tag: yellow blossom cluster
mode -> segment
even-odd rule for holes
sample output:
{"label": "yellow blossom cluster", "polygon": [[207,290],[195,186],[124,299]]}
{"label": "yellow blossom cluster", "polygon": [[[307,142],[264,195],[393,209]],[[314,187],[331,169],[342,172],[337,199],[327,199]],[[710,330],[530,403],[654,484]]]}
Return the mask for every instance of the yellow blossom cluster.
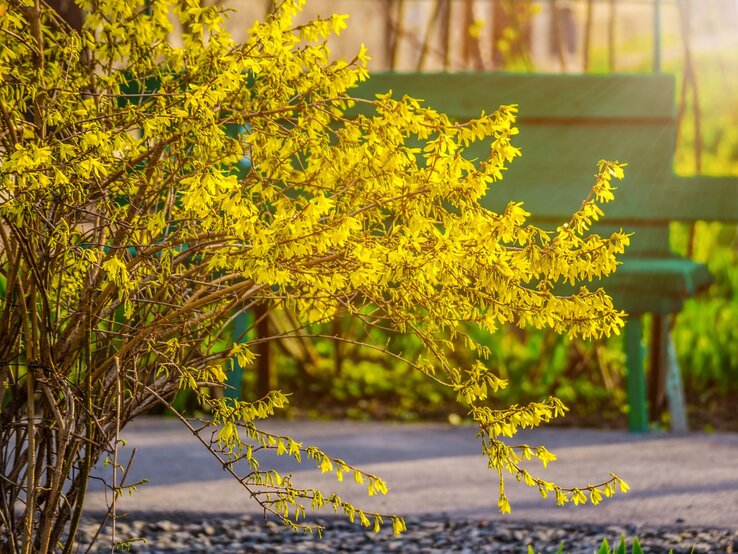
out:
{"label": "yellow blossom cluster", "polygon": [[[544,465],[555,458],[544,447],[508,446],[500,439],[563,414],[565,408],[558,400],[500,409],[491,409],[487,397],[506,384],[480,363],[458,368],[447,355],[450,341],[468,323],[492,332],[504,324],[541,327],[586,338],[618,333],[623,317],[603,290],[590,291],[580,283],[612,272],[629,238],[621,232],[604,238],[587,233],[623,172],[620,163],[600,162],[590,198],[553,234],[531,226],[524,206],[512,200],[501,214],[482,208],[480,198],[498,193],[493,185],[521,152],[514,146],[516,106],[505,106],[471,121],[457,122],[415,100],[388,92],[371,101],[352,98],[351,88],[369,77],[363,47],[352,61],[332,60],[326,40],[346,27],[343,15],[295,25],[302,0],[285,0],[239,44],[225,31],[222,12],[195,0],[79,0],[88,16],[81,31],[70,30],[56,13],[29,0],[4,0],[0,28],[0,262],[2,271],[0,351],[18,365],[0,368],[0,391],[49,386],[42,415],[63,422],[48,429],[72,460],[87,460],[110,444],[112,413],[124,424],[157,401],[168,401],[176,390],[193,389],[210,408],[219,431],[204,441],[235,476],[237,460],[246,460],[252,472],[236,477],[268,511],[296,529],[307,508],[330,507],[377,530],[383,515],[365,513],[334,495],[294,486],[291,477],[258,467],[259,451],[312,459],[319,471],[351,475],[372,494],[388,492],[384,481],[293,439],[265,434],[256,424],[288,401],[278,390],[253,403],[214,398],[209,392],[225,382],[224,361],[237,357],[244,366],[254,359],[254,343],[229,337],[234,315],[259,305],[290,310],[300,328],[329,319],[339,311],[373,325],[415,334],[425,344],[424,358],[413,362],[418,370],[454,389],[479,425],[483,451],[500,477],[500,510],[509,511],[502,472],[556,496],[557,503],[597,501],[613,492],[614,477],[600,485],[566,489],[533,476],[519,462],[536,456]],[[23,363],[33,361],[56,377],[36,382]],[[480,141],[490,146],[484,160],[466,157],[467,146]],[[169,41],[173,13],[183,36],[180,47]],[[405,529],[401,517],[386,516],[396,533]],[[557,294],[562,283],[577,285],[572,294]],[[466,335],[470,348],[486,351]]]}

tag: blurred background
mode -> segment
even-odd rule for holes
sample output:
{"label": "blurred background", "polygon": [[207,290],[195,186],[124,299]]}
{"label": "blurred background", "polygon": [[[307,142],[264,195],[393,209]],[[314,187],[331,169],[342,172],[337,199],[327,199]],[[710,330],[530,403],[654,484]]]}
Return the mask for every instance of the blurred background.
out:
{"label": "blurred background", "polygon": [[[370,52],[370,70],[563,72],[578,73],[652,72],[656,69],[676,75],[678,133],[674,172],[685,176],[697,174],[738,175],[738,0],[308,0],[300,21],[337,12],[349,14],[348,29],[329,44],[335,56],[351,59],[364,43]],[[410,368],[375,351],[358,345],[291,337],[273,347],[269,362],[271,384],[292,394],[289,416],[369,418],[412,420],[429,419],[463,422],[465,410],[455,402],[454,395]],[[738,230],[735,225],[701,223],[672,225],[673,250],[707,264],[717,282],[705,293],[690,302],[675,320],[673,335],[684,381],[690,425],[693,430],[738,430]],[[625,428],[625,360],[619,337],[605,342],[571,341],[547,331],[539,332],[508,329],[483,339],[494,352],[490,362],[501,377],[511,380],[509,389],[498,395],[499,404],[520,403],[556,394],[572,409],[560,424]],[[379,330],[368,331],[350,321],[337,318],[328,327],[327,334],[343,333],[359,341],[383,345],[412,359],[420,352],[420,345],[408,337],[383,335]],[[236,39],[244,38],[249,27],[273,8],[272,0],[224,0],[218,4],[231,11],[229,29]],[[244,372],[243,397],[252,398],[258,394],[255,371]],[[289,314],[271,312],[269,323],[274,329],[290,328]],[[471,357],[460,344],[456,352],[460,363]]]}

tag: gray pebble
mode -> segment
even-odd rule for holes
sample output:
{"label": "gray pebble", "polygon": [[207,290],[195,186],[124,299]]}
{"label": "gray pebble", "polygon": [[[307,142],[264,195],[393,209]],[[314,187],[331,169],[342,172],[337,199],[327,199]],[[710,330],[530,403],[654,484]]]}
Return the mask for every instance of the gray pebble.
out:
{"label": "gray pebble", "polygon": [[[683,526],[669,528],[626,526],[530,524],[455,518],[407,519],[408,532],[396,537],[387,529],[376,535],[359,526],[353,526],[342,520],[319,520],[326,527],[322,540],[315,535],[298,534],[279,528],[268,529],[261,518],[213,518],[204,519],[175,519],[119,521],[115,532],[120,540],[146,537],[147,543],[131,542],[131,551],[143,554],[194,554],[198,553],[239,554],[246,552],[283,554],[313,552],[326,552],[428,554],[526,553],[529,545],[538,553],[556,553],[561,543],[568,554],[590,554],[598,549],[604,536],[614,547],[624,534],[630,544],[633,536],[639,537],[645,553],[661,553],[673,549],[675,554],[688,553],[717,552],[738,553],[738,534],[727,530],[691,528]],[[87,520],[81,524],[78,536],[81,544],[90,540],[97,528],[95,521]],[[105,529],[90,553],[110,553],[109,529]]]}

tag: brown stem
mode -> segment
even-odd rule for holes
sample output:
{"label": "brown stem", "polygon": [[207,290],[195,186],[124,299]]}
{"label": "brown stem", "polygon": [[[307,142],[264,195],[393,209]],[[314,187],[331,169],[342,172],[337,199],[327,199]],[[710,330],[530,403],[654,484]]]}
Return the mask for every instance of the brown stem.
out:
{"label": "brown stem", "polygon": [[28,369],[26,375],[26,392],[27,396],[26,405],[27,409],[26,414],[27,420],[27,444],[26,493],[27,499],[25,516],[24,521],[24,527],[22,551],[26,554],[31,554],[33,545],[33,532],[35,517],[36,485],[35,482],[35,451],[36,447],[35,438],[35,407],[34,400],[35,392],[32,371]]}
{"label": "brown stem", "polygon": [[[43,82],[44,80],[44,48],[41,23],[41,4],[40,0],[35,0],[34,7],[28,9],[29,22],[35,42],[34,63],[38,79]],[[35,96],[33,106],[35,127],[40,131],[42,143],[46,137],[46,122],[43,116],[42,104],[46,96],[43,92],[36,97]]]}
{"label": "brown stem", "polygon": [[[63,471],[65,459],[62,453],[66,451],[69,435],[70,426],[62,415],[56,403],[51,390],[47,384],[42,381],[41,386],[48,405],[53,413],[56,427],[57,442],[53,451],[56,455],[56,459],[48,481],[49,494],[45,504],[46,508],[43,528],[41,533],[40,552],[46,552],[49,548],[52,531],[54,527],[57,506],[63,485],[67,474]],[[50,462],[49,469],[53,467]]]}
{"label": "brown stem", "polygon": [[[250,297],[262,290],[266,285],[255,286],[252,281],[245,281],[207,295],[199,300],[188,303],[162,317],[143,329],[118,349],[115,356],[123,359],[136,347],[151,337],[172,336],[177,330],[169,328],[179,317],[190,316],[198,309],[230,295],[238,295],[242,300]],[[95,373],[96,378],[100,378],[113,363],[113,357],[109,357],[100,365]],[[192,326],[202,322],[203,315],[189,322]]]}
{"label": "brown stem", "polygon": [[[16,133],[15,126],[6,109],[5,103],[1,101],[0,106],[0,114],[1,114],[13,144],[19,143],[18,137]],[[6,144],[6,149],[7,147],[9,151],[11,145]]]}
{"label": "brown stem", "polygon": [[[95,420],[92,416],[93,412],[92,395],[92,375],[90,370],[92,366],[92,339],[91,318],[87,318],[87,337],[85,385],[86,413],[82,415],[85,425],[87,441],[85,447],[85,455],[81,471],[78,477],[80,484],[79,492],[74,501],[74,510],[71,518],[69,530],[69,537],[62,554],[71,554],[75,542],[74,538],[80,522],[86,494],[87,481],[92,470],[95,444]],[[78,362],[83,365],[83,359]]]}
{"label": "brown stem", "polygon": [[35,478],[35,453],[36,448],[35,439],[35,387],[32,370],[28,363],[36,360],[35,345],[33,341],[33,333],[31,329],[30,315],[27,308],[27,302],[33,302],[32,294],[26,295],[23,285],[23,281],[21,277],[18,281],[21,301],[19,303],[20,308],[26,354],[26,449],[25,455],[26,483],[26,506],[23,517],[24,525],[22,543],[22,553],[30,554],[33,546],[33,531],[35,516],[36,487]]}
{"label": "brown stem", "polygon": [[120,438],[121,408],[122,393],[121,382],[121,373],[120,360],[116,356],[115,361],[115,376],[117,392],[116,403],[115,434],[113,449],[113,466],[112,471],[113,475],[112,490],[112,498],[111,511],[112,515],[111,536],[111,546],[113,551],[115,550],[116,540],[117,508],[117,497],[119,493],[117,480],[118,460],[118,449]]}

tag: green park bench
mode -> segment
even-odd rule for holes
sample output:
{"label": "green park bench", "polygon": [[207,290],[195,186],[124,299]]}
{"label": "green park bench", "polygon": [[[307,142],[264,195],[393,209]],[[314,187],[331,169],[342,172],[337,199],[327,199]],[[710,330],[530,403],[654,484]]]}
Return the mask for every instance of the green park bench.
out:
{"label": "green park bench", "polygon": [[[503,210],[509,200],[523,201],[535,224],[549,229],[569,219],[591,189],[598,159],[627,162],[625,179],[617,184],[616,200],[605,207],[605,216],[594,230],[603,233],[620,228],[634,235],[616,274],[599,282],[614,298],[615,305],[629,314],[624,334],[627,359],[628,425],[631,431],[647,431],[650,419],[658,417],[667,399],[673,430],[687,430],[681,378],[669,332],[669,318],[681,310],[685,301],[709,286],[712,280],[704,265],[677,255],[669,247],[669,222],[738,221],[738,178],[680,177],[673,175],[673,155],[675,147],[675,79],[667,74],[613,75],[604,76],[485,73],[377,73],[354,92],[353,96],[367,98],[391,89],[396,97],[408,94],[460,121],[491,112],[502,104],[519,104],[518,125],[520,132],[513,142],[522,149],[522,157],[513,161],[501,182],[493,184],[482,204],[495,211]],[[647,394],[643,340],[643,315],[651,314],[649,390]],[[469,155],[483,158],[489,147],[483,144],[470,148]]]}

